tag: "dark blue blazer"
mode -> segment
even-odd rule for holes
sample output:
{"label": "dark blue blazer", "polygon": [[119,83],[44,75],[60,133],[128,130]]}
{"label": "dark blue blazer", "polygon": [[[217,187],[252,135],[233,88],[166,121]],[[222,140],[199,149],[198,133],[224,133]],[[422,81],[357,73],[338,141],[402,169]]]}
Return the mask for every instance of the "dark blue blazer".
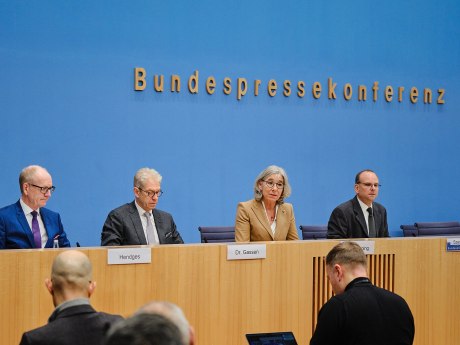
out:
{"label": "dark blue blazer", "polygon": [[[35,248],[33,235],[22,208],[19,200],[13,204],[0,209],[0,249],[30,249]],[[60,216],[59,214],[48,209],[44,208],[40,208],[40,215],[45,226],[48,238],[45,248],[53,248],[53,239],[58,235],[59,247],[70,247],[70,244],[63,227]]]}

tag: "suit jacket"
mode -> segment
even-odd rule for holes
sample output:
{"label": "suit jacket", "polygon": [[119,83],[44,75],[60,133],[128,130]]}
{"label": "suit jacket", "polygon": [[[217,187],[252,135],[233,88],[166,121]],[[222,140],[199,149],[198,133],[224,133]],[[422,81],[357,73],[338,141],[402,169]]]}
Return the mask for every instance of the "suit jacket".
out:
{"label": "suit jacket", "polygon": [[[0,249],[24,249],[35,248],[33,233],[29,225],[19,200],[13,204],[0,209]],[[54,238],[58,235],[59,245],[61,247],[70,247],[69,241],[63,227],[60,216],[59,214],[48,209],[44,208],[40,208],[40,214],[46,230],[48,238],[45,248],[52,248]]]}
{"label": "suit jacket", "polygon": [[270,226],[263,206],[261,201],[257,201],[253,199],[248,201],[239,203],[237,209],[235,225],[235,238],[236,242],[260,241],[272,241],[299,240],[298,236],[292,204],[284,203],[279,206],[276,218],[276,229],[274,237]]}
{"label": "suit jacket", "polygon": [[113,315],[101,312],[97,312],[89,305],[77,305],[52,314],[47,325],[38,328],[24,333],[21,340],[20,345],[99,345],[103,343],[106,331],[110,328],[111,325],[123,319],[120,315]]}
{"label": "suit jacket", "polygon": [[[118,208],[110,212],[103,227],[101,237],[101,246],[107,246],[134,245],[146,245],[147,243],[139,214],[134,201]],[[184,243],[177,229],[172,216],[168,213],[154,208],[152,212],[160,244],[180,244]]]}
{"label": "suit jacket", "polygon": [[348,284],[344,292],[331,298],[321,309],[318,315],[318,321],[309,345],[331,345],[335,344],[346,345],[409,345],[413,344],[415,329],[413,316],[405,300],[392,292],[373,286],[367,278],[361,277],[355,279]]}
{"label": "suit jacket", "polygon": [[[327,238],[331,239],[344,238],[368,238],[368,231],[363,213],[356,195],[354,198],[340,205],[333,210],[328,223]],[[375,202],[372,205],[373,209],[375,226],[377,237],[389,237],[386,209],[381,205]]]}

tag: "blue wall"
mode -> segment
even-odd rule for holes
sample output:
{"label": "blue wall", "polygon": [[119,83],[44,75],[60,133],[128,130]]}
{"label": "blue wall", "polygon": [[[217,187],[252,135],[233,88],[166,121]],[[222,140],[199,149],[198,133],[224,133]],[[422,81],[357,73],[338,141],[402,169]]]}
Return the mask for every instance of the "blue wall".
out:
{"label": "blue wall", "polygon": [[[270,163],[283,166],[289,175],[294,192],[288,201],[294,204],[297,224],[326,224],[333,207],[353,196],[354,173],[364,168],[375,169],[382,185],[378,200],[387,207],[391,234],[400,237],[399,225],[419,221],[459,220],[460,188],[459,130],[460,100],[460,3],[456,1],[416,1],[379,3],[355,0],[352,5],[339,1],[320,2],[214,1],[112,1],[108,2],[0,1],[0,137],[1,181],[0,206],[9,204],[19,199],[18,174],[25,165],[39,164],[49,168],[57,189],[47,206],[60,213],[72,244],[78,241],[84,246],[99,246],[102,225],[109,210],[132,200],[132,178],[138,167],[155,167],[163,176],[164,193],[158,207],[172,213],[186,242],[199,242],[198,225],[233,225],[237,202],[252,198],[252,185],[257,174]],[[259,96],[247,95],[239,102],[234,91],[228,96],[221,91],[224,77],[234,80],[242,76],[252,83],[255,78],[263,80]],[[306,82],[306,97],[283,97],[280,89],[275,97],[268,97],[266,86],[269,79]],[[413,86],[446,89],[445,105],[409,102],[408,90]],[[181,93],[154,92],[151,79],[154,74],[164,74],[168,87],[171,74],[182,76]],[[145,67],[149,78],[147,89],[141,92],[133,91],[133,67]],[[405,86],[404,101],[384,102],[383,90],[386,85]],[[200,73],[199,94],[190,94],[186,87],[187,78],[196,70]],[[337,84],[337,100],[327,99],[327,80],[330,76]],[[322,82],[324,92],[319,100],[312,99],[310,88],[314,81]],[[216,93],[210,96],[205,90],[205,78],[212,75],[217,81]],[[368,100],[360,103],[355,96],[359,83],[368,86]],[[341,91],[345,83],[352,83],[354,93],[352,101],[345,101]],[[380,82],[379,99],[373,103],[370,89],[375,80]]]}

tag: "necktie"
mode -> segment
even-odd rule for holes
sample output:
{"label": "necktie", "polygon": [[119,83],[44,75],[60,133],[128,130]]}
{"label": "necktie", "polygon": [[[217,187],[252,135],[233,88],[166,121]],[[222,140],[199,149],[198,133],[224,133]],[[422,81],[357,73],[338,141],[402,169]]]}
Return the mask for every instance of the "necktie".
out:
{"label": "necktie", "polygon": [[375,238],[376,236],[375,223],[373,214],[373,210],[370,206],[367,210],[369,214],[368,221],[369,234],[369,238]]}
{"label": "necktie", "polygon": [[40,229],[37,217],[37,211],[32,211],[31,213],[33,218],[32,219],[32,229],[34,240],[35,248],[41,248],[41,238]]}
{"label": "necktie", "polygon": [[147,219],[147,224],[146,228],[147,238],[148,244],[152,244],[150,245],[156,244],[154,232],[155,231],[152,222],[149,212],[145,212],[144,214]]}

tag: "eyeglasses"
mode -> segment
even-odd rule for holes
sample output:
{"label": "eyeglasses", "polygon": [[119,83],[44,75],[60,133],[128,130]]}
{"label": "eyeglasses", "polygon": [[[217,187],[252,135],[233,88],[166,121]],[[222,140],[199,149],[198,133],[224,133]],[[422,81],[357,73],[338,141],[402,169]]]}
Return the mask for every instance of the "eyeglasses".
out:
{"label": "eyeglasses", "polygon": [[265,182],[266,186],[270,188],[274,188],[276,186],[278,190],[282,189],[284,188],[284,184],[279,182],[280,183],[274,183],[273,181],[269,181],[263,180]]}
{"label": "eyeglasses", "polygon": [[154,191],[146,191],[139,187],[137,187],[140,191],[144,192],[147,196],[147,197],[151,198],[149,197],[154,197],[156,194],[159,198],[163,193],[163,191],[162,190]]}
{"label": "eyeglasses", "polygon": [[377,188],[381,187],[381,185],[377,183],[366,183],[358,182],[358,184],[362,184],[363,185],[367,188],[369,188],[373,187],[377,189]]}
{"label": "eyeglasses", "polygon": [[54,186],[48,187],[44,187],[29,183],[30,185],[35,187],[39,189],[41,193],[45,194],[49,191],[51,193],[53,193],[54,192],[56,187]]}

